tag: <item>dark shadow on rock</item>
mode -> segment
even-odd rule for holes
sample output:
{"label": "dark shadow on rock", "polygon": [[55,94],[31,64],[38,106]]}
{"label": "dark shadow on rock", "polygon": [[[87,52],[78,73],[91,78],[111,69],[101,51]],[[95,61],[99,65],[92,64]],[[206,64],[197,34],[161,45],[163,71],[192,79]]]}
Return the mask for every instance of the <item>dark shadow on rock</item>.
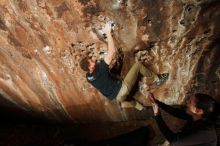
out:
{"label": "dark shadow on rock", "polygon": [[75,142],[68,141],[70,142],[66,142],[63,144],[59,146],[63,146],[67,145],[71,146],[71,144],[74,144],[74,146],[146,146],[149,138],[150,132],[149,134],[149,129],[147,127],[143,127],[124,135],[118,136],[114,138],[102,141],[96,142],[87,142],[83,141]]}
{"label": "dark shadow on rock", "polygon": [[220,62],[220,56],[219,58],[220,50],[220,39],[216,39],[203,53],[203,54],[198,63],[198,65],[196,71],[196,76],[192,79],[198,84],[193,84],[193,88],[190,89],[192,90],[188,92],[191,94],[197,92],[205,93],[210,95],[214,97],[217,100],[220,98],[216,96],[218,95],[216,88],[217,89],[219,89],[220,87],[220,81],[219,74],[217,73],[219,68]]}

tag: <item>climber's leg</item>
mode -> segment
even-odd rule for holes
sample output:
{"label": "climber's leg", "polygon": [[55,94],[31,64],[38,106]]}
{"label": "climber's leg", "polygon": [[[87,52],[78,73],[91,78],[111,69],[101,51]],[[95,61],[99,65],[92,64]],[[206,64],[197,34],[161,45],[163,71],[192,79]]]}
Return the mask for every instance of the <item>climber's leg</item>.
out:
{"label": "climber's leg", "polygon": [[122,82],[122,86],[116,98],[117,101],[122,102],[124,101],[129,93],[128,89],[123,80]]}
{"label": "climber's leg", "polygon": [[159,79],[157,75],[153,72],[145,67],[145,66],[138,62],[136,63],[135,63],[129,71],[124,79],[124,82],[127,87],[129,92],[130,92],[136,81],[138,77],[138,75],[139,73],[146,77],[147,77],[148,82],[154,82]]}
{"label": "climber's leg", "polygon": [[148,78],[148,80],[153,82],[154,81],[158,79],[157,75],[148,69],[140,63],[135,63],[129,71],[125,78],[122,82],[122,86],[116,98],[116,99],[118,99],[116,100],[121,102],[125,100],[127,95],[129,94],[137,79],[139,73],[140,73],[144,76]]}

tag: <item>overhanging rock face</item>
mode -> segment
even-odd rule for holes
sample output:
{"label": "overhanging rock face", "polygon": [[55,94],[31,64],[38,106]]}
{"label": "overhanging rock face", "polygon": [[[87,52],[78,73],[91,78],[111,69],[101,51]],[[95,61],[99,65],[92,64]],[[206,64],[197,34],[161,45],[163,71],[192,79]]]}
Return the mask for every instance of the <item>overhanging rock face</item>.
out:
{"label": "overhanging rock face", "polygon": [[[220,2],[217,0],[146,0],[0,0],[0,97],[5,99],[12,104],[31,113],[47,117],[47,118],[60,121],[65,120],[71,120],[75,122],[120,121],[136,119],[145,119],[147,115],[146,111],[138,112],[140,111],[120,109],[120,106],[114,101],[109,101],[96,90],[88,84],[85,78],[85,73],[80,68],[78,64],[83,55],[87,54],[98,59],[106,52],[106,41],[102,34],[103,33],[102,24],[108,22],[114,24],[114,37],[117,48],[121,48],[124,57],[121,77],[124,77],[134,61],[138,60],[142,62],[157,73],[169,72],[170,76],[167,83],[158,88],[151,90],[160,100],[170,104],[180,104],[194,92],[201,92],[210,94],[215,97],[219,96],[220,78],[220,47],[216,46],[220,32]],[[148,101],[145,97],[148,92],[148,86],[144,85],[144,78],[140,83],[140,88],[135,98],[148,105]],[[140,44],[140,41],[147,48],[138,52],[133,57],[132,53],[136,44]]]}

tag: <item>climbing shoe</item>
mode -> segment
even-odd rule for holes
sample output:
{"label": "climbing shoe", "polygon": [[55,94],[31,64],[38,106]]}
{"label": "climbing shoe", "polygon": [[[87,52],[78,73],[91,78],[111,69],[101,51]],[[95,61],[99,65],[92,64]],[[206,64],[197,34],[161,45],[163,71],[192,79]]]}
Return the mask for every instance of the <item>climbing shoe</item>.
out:
{"label": "climbing shoe", "polygon": [[155,85],[159,86],[166,82],[167,81],[169,77],[169,73],[165,73],[163,74],[159,74],[158,77],[159,78],[156,82],[155,80]]}

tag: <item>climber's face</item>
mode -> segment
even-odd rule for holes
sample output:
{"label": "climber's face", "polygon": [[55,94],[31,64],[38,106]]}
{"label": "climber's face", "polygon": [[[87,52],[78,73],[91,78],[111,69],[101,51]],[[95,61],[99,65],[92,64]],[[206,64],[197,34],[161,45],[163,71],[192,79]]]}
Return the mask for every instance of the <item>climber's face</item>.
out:
{"label": "climber's face", "polygon": [[91,59],[87,60],[89,61],[89,71],[91,74],[94,70],[96,66],[96,61],[95,61]]}

